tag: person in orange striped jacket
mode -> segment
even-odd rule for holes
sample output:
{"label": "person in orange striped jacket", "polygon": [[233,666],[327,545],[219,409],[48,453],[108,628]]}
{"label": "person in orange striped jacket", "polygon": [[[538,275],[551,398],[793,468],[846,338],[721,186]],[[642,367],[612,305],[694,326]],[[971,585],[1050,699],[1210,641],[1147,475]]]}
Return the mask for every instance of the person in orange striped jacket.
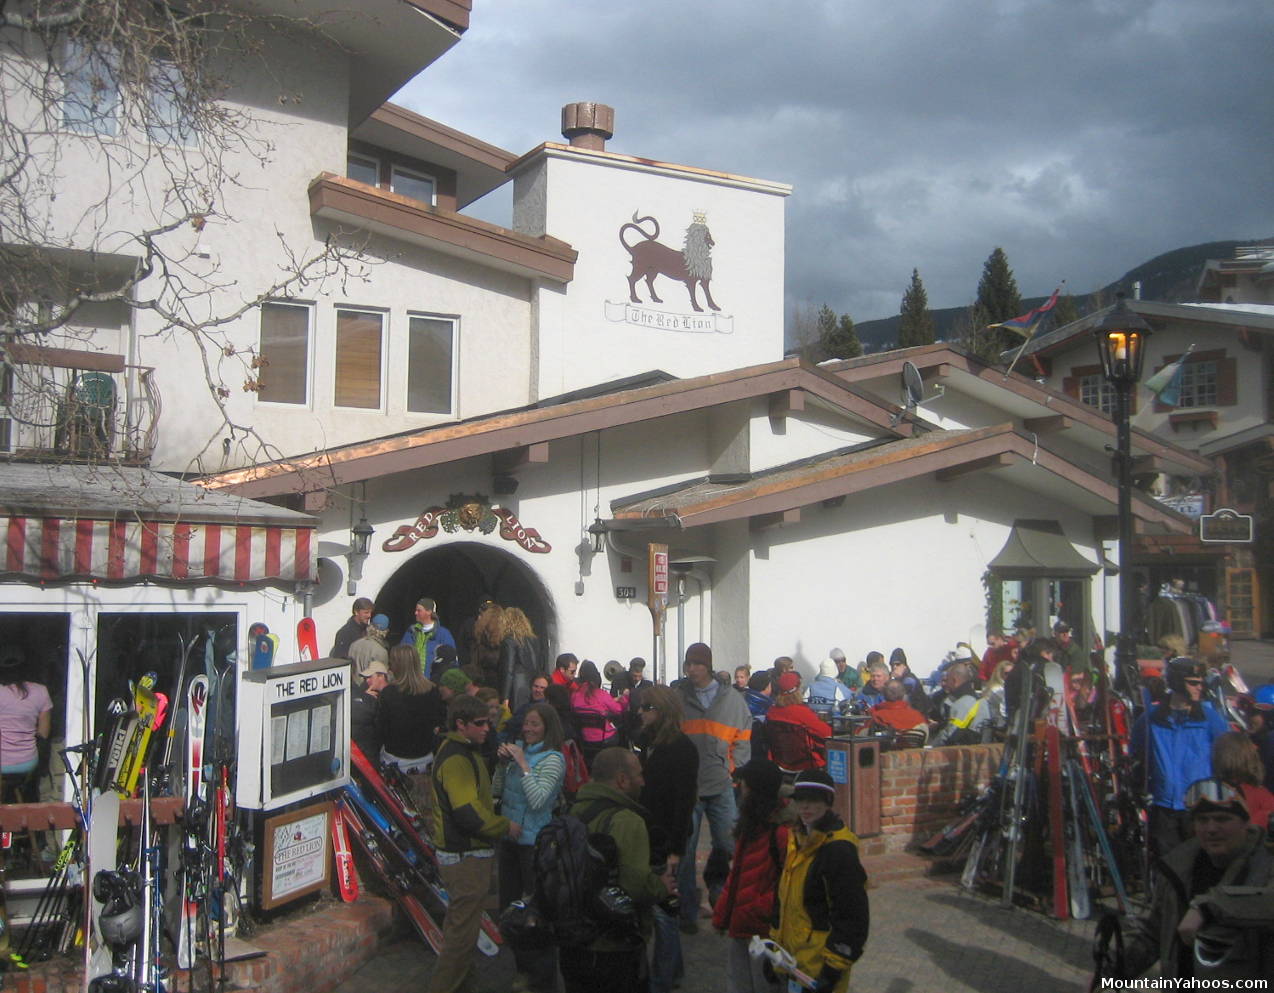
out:
{"label": "person in orange striped jacket", "polygon": [[678,866],[677,880],[680,897],[681,929],[686,933],[697,933],[701,898],[696,879],[694,854],[698,845],[703,819],[707,815],[713,846],[703,875],[711,906],[715,904],[728,874],[733,843],[732,833],[737,815],[732,778],[734,770],[746,764],[751,756],[751,716],[743,696],[714,678],[712,653],[708,644],[696,643],[687,647],[684,665],[685,678],[677,682],[684,713],[682,729],[699,751],[698,795],[686,857]]}

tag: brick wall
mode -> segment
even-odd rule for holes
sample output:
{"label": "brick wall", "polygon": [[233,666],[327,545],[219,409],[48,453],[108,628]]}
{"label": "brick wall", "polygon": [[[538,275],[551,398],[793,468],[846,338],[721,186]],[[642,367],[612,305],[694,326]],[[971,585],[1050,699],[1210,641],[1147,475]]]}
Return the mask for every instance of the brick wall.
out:
{"label": "brick wall", "polygon": [[862,839],[862,854],[868,856],[900,853],[923,841],[956,817],[960,800],[989,782],[997,770],[1003,745],[993,744],[885,752],[880,755],[881,785],[881,835]]}

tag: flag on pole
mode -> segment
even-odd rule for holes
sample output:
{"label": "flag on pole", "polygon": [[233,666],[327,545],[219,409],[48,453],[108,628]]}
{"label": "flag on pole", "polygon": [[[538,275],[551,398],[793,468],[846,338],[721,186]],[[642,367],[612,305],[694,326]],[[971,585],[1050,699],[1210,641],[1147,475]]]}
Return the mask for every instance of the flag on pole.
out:
{"label": "flag on pole", "polygon": [[1179,402],[1184,366],[1195,347],[1192,343],[1180,358],[1170,363],[1147,379],[1143,385],[1155,396],[1157,401],[1168,406],[1177,406]]}
{"label": "flag on pole", "polygon": [[1001,328],[1022,336],[1028,342],[1034,335],[1046,314],[1056,306],[1061,286],[1059,285],[1046,303],[1024,315],[1002,322],[988,325],[987,328]]}

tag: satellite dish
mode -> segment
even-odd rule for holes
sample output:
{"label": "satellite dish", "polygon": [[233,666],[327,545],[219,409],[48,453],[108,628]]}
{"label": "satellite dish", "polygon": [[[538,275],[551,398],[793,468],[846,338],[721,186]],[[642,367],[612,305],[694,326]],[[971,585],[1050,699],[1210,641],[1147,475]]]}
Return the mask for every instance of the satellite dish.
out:
{"label": "satellite dish", "polygon": [[902,370],[902,384],[904,404],[910,411],[921,404],[924,398],[924,384],[918,368],[910,361],[905,361]]}

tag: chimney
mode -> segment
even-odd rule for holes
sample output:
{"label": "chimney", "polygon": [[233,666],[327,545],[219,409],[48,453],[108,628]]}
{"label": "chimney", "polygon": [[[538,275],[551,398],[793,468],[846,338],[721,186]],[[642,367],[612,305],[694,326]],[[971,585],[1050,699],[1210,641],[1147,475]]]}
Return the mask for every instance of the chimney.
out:
{"label": "chimney", "polygon": [[562,109],[561,119],[562,123],[561,128],[563,136],[568,139],[571,146],[592,150],[604,150],[606,140],[613,136],[614,116],[614,108],[604,104],[591,102],[579,102],[565,105]]}

